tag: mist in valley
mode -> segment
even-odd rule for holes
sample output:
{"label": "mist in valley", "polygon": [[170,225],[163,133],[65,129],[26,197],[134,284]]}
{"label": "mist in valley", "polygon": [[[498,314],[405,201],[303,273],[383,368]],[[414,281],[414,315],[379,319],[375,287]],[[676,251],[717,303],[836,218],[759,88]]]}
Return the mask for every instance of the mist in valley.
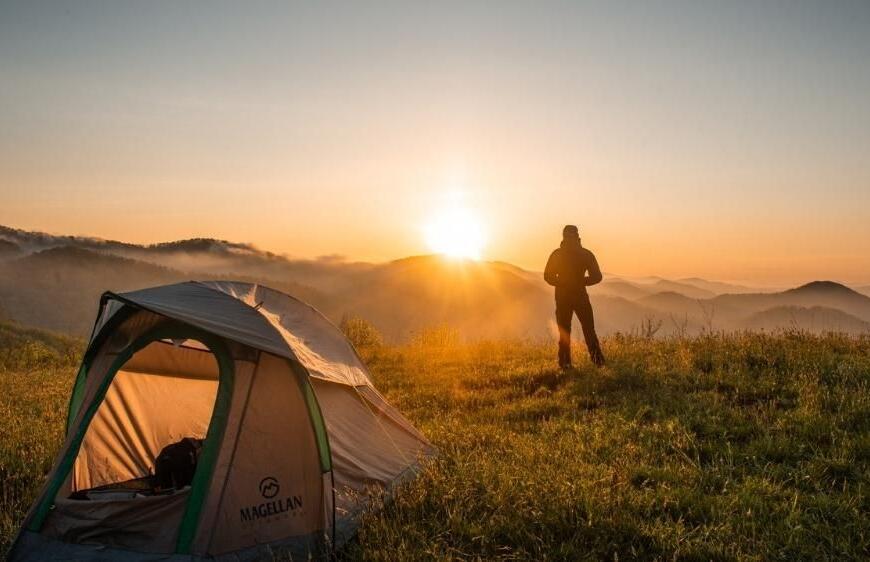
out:
{"label": "mist in valley", "polygon": [[[454,259],[433,255],[409,257],[384,263],[354,262],[335,257],[307,260],[293,259],[245,244],[211,239],[196,239],[149,245],[67,236],[57,236],[0,227],[0,316],[21,324],[86,336],[100,296],[105,291],[121,292],[196,279],[229,279],[266,284],[310,303],[338,324],[344,318],[361,318],[371,323],[388,341],[401,342],[430,327],[447,326],[466,339],[551,338],[555,333],[552,291],[539,274],[507,263]],[[605,335],[618,332],[657,337],[719,331],[765,330],[802,330],[817,333],[832,331],[859,334],[870,332],[870,298],[865,287],[852,288],[830,281],[819,281],[780,291],[698,278],[675,279],[622,277],[606,274],[602,283],[589,289],[599,332]]]}

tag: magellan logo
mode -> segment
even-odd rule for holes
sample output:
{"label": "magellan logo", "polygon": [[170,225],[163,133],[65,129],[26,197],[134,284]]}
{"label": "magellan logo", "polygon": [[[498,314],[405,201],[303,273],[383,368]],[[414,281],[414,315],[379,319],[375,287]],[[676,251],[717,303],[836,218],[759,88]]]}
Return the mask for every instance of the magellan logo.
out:
{"label": "magellan logo", "polygon": [[259,490],[262,496],[267,499],[270,499],[276,496],[280,490],[280,486],[276,478],[272,477],[264,477],[259,484]]}
{"label": "magellan logo", "polygon": [[267,522],[281,518],[301,514],[303,505],[302,496],[296,495],[276,498],[280,491],[280,484],[276,478],[270,476],[264,478],[260,481],[258,489],[261,496],[268,501],[240,509],[241,523],[248,523],[263,520]]}

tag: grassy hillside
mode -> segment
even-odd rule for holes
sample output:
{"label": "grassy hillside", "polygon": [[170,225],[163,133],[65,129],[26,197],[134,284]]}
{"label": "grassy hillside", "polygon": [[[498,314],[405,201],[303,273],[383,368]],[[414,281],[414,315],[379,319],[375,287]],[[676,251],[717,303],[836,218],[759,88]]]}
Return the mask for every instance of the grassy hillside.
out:
{"label": "grassy hillside", "polygon": [[435,442],[442,454],[418,480],[401,490],[392,506],[366,520],[357,545],[344,555],[346,559],[393,560],[463,559],[482,560],[678,559],[683,560],[859,560],[870,556],[870,340],[792,334],[776,336],[754,335],[665,340],[610,338],[603,344],[611,365],[600,372],[584,362],[578,372],[562,374],[552,369],[552,348],[519,344],[484,344],[454,349],[390,348],[368,357],[379,388]]}
{"label": "grassy hillside", "polygon": [[[603,343],[611,365],[600,372],[583,360],[577,372],[561,373],[553,368],[553,347],[509,341],[456,346],[453,338],[420,336],[412,344],[361,349],[380,390],[440,447],[440,457],[425,468],[420,478],[400,489],[392,505],[366,517],[358,539],[341,554],[341,560],[500,560],[656,559],[669,560],[862,559],[870,555],[870,339],[794,334],[655,340],[612,336]],[[0,476],[0,552],[4,551],[37,490],[60,442],[68,393],[81,343],[0,324]]]}
{"label": "grassy hillside", "polygon": [[84,346],[83,341],[33,329],[26,329],[10,323],[0,322],[0,515],[0,557],[5,552],[51,465],[62,438],[70,389]]}
{"label": "grassy hillside", "polygon": [[64,368],[78,364],[85,345],[82,340],[38,329],[24,327],[15,323],[0,320],[0,372],[26,373],[45,368]]}

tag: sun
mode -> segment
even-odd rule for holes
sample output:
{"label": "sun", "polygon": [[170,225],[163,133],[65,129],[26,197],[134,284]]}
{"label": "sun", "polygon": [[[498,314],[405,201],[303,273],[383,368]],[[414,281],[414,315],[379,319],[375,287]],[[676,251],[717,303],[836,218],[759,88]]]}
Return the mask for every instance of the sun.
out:
{"label": "sun", "polygon": [[424,233],[426,241],[431,251],[455,258],[479,260],[485,244],[485,235],[483,225],[479,218],[470,210],[460,205],[453,205],[442,210],[434,216],[430,220],[424,227]]}

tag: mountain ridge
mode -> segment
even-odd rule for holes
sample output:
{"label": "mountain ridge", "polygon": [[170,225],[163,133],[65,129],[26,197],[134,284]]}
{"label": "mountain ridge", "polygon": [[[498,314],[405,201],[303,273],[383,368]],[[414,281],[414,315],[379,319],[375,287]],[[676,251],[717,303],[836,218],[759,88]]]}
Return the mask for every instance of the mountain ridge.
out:
{"label": "mountain ridge", "polygon": [[[79,334],[89,328],[98,297],[105,290],[121,291],[194,279],[233,279],[271,285],[310,302],[337,323],[344,316],[366,317],[391,340],[403,340],[410,334],[434,325],[451,325],[470,338],[496,338],[501,336],[554,337],[552,290],[539,274],[502,261],[457,260],[427,253],[379,263],[349,262],[342,259],[296,260],[245,244],[210,238],[194,238],[148,245],[34,233],[0,227],[0,241],[13,233],[19,252],[3,259],[0,269],[0,306],[5,316],[29,325]],[[661,335],[708,330],[737,330],[780,323],[786,329],[798,324],[817,331],[820,326],[842,326],[850,333],[864,333],[870,318],[870,298],[834,281],[815,281],[783,291],[715,294],[711,289],[747,288],[693,277],[675,281],[651,276],[643,282],[611,277],[589,289],[600,333],[639,332],[651,321],[662,324]]]}

